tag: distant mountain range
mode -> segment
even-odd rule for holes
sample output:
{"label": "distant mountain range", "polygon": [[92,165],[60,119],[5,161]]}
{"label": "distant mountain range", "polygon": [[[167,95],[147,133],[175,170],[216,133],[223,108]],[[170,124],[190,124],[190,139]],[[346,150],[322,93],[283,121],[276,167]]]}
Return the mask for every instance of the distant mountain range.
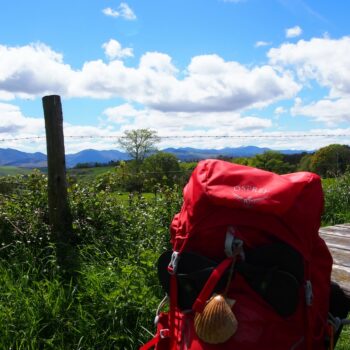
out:
{"label": "distant mountain range", "polygon": [[[272,149],[252,146],[246,146],[246,147],[214,149],[200,149],[187,147],[183,148],[166,148],[161,151],[174,154],[179,160],[184,161],[198,160],[210,158],[216,158],[220,156],[231,157],[251,157]],[[101,151],[90,149],[89,149],[73,154],[66,154],[66,163],[67,167],[73,167],[80,163],[87,163],[91,164],[98,163],[109,163],[110,161],[127,160],[131,158],[126,153],[115,150],[105,150]],[[0,149],[0,166],[12,166],[32,168],[42,168],[47,166],[46,154],[40,153],[41,152],[31,153],[22,152],[14,149]],[[305,152],[301,150],[280,150],[279,152],[286,154],[295,154]]]}

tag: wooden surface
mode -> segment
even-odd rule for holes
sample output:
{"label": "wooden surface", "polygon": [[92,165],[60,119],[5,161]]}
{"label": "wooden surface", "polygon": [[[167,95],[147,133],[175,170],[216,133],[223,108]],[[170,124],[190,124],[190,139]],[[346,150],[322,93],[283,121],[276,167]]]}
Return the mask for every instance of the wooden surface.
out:
{"label": "wooden surface", "polygon": [[322,227],[319,231],[320,235],[325,241],[332,255],[333,259],[332,280],[338,283],[347,294],[350,295],[350,224],[343,224],[334,226]]}

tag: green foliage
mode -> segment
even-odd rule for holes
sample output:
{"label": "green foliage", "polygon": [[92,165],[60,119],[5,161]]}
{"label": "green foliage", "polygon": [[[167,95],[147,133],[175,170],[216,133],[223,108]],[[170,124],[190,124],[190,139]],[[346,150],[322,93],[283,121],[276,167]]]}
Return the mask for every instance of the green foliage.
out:
{"label": "green foliage", "polygon": [[298,165],[297,170],[302,171],[311,171],[311,163],[313,155],[311,154],[305,154],[300,160],[300,161]]}
{"label": "green foliage", "polygon": [[323,225],[333,225],[342,223],[346,222],[350,222],[350,171],[340,177],[336,178],[323,180],[323,186],[325,198],[325,208],[323,218]]}
{"label": "green foliage", "polygon": [[20,187],[8,194],[0,196],[0,318],[0,348],[8,349],[136,349],[150,337],[149,331],[153,332],[153,321],[155,310],[163,294],[157,278],[155,264],[160,254],[169,247],[168,227],[173,216],[180,208],[181,198],[179,189],[160,188],[155,195],[147,196],[132,194],[125,196],[105,189],[101,190],[99,179],[89,183],[74,183],[69,188],[70,203],[72,210],[74,230],[77,235],[80,255],[80,269],[75,284],[63,282],[56,262],[55,251],[47,220],[47,180],[44,174],[34,173],[28,177],[12,178]]}
{"label": "green foliage", "polygon": [[[7,349],[135,349],[151,337],[149,333],[154,331],[153,321],[156,308],[163,295],[156,273],[156,261],[161,253],[170,248],[168,227],[174,214],[179,211],[182,200],[181,191],[176,185],[172,188],[159,186],[155,194],[118,193],[121,178],[127,174],[126,164],[120,164],[107,174],[101,175],[88,182],[74,182],[68,187],[74,230],[78,237],[80,268],[78,276],[74,283],[64,282],[60,277],[61,272],[56,263],[55,249],[48,224],[47,189],[47,177],[37,171],[27,176],[17,176],[5,180],[14,184],[5,195],[0,194],[0,319],[0,348]],[[331,224],[350,220],[346,213],[349,207],[350,175],[346,173],[343,177],[324,181],[326,204],[324,223]],[[344,333],[338,349],[345,349],[349,341],[349,333]],[[183,172],[189,174],[196,163],[189,164],[179,163]]]}
{"label": "green foliage", "polygon": [[124,131],[124,136],[119,139],[118,142],[122,149],[123,149],[134,159],[137,166],[138,167],[149,153],[155,150],[155,145],[161,140],[158,136],[156,131],[148,129],[135,129],[135,130]]}
{"label": "green foliage", "polygon": [[149,191],[154,191],[155,188],[160,185],[163,186],[174,186],[175,184],[181,176],[181,172],[180,168],[179,163],[176,157],[172,154],[164,152],[158,152],[150,156],[145,159],[141,167],[141,171],[144,173],[145,177],[146,184],[145,189]]}
{"label": "green foliage", "polygon": [[233,163],[242,165],[249,166],[249,158],[241,157],[236,158],[232,159],[232,161]]}
{"label": "green foliage", "polygon": [[255,167],[280,174],[288,173],[293,171],[295,169],[288,163],[283,161],[283,156],[280,152],[272,151],[267,151],[262,154],[259,154],[253,157],[249,161],[249,165]]}
{"label": "green foliage", "polygon": [[320,149],[313,155],[310,165],[311,171],[315,172],[323,177],[333,177],[338,176],[345,173],[350,163],[350,146],[345,145],[334,144],[327,146]]}

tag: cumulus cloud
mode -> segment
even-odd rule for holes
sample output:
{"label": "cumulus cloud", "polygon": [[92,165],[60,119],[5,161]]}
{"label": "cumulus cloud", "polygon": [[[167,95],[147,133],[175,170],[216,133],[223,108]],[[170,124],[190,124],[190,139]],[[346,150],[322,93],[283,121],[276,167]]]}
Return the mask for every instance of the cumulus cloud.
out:
{"label": "cumulus cloud", "polygon": [[301,81],[314,80],[323,87],[330,88],[330,96],[334,98],[344,96],[350,95],[350,60],[347,58],[350,57],[350,37],[346,36],[339,39],[321,38],[314,38],[308,41],[301,40],[294,44],[289,43],[282,45],[278,48],[269,49],[268,56],[272,65],[278,65],[285,69],[285,68],[294,70]]}
{"label": "cumulus cloud", "polygon": [[[179,71],[168,54],[157,52],[147,52],[140,58],[139,65],[135,67],[128,67],[120,60],[112,60],[108,63],[98,60],[85,62],[81,69],[75,70],[63,62],[63,57],[44,44],[35,44],[16,48],[0,46],[0,93],[10,93],[17,97],[27,94],[27,96],[40,96],[50,93],[60,94],[65,97],[120,98],[140,103],[157,110],[178,112],[233,111],[251,108],[261,108],[279,100],[295,97],[301,86],[294,81],[290,74],[278,71],[269,65],[256,66],[248,68],[235,61],[226,61],[217,55],[205,55],[193,57],[185,72],[185,77],[181,79],[177,76]],[[110,49],[109,54],[113,56],[119,50],[113,51],[118,45],[111,41],[104,46],[105,50]]]}
{"label": "cumulus cloud", "polygon": [[154,108],[162,110],[185,111],[189,112],[202,111],[230,111],[239,110],[245,108],[262,107],[281,99],[293,97],[299,91],[299,87],[288,74],[279,74],[271,67],[266,65],[248,68],[234,61],[225,61],[220,57],[216,55],[203,55],[192,58],[191,62],[187,68],[187,75],[183,81],[176,81],[170,92],[159,101],[149,101],[149,104]]}
{"label": "cumulus cloud", "polygon": [[[0,141],[1,139],[0,148],[9,148],[20,149],[24,151],[43,151],[46,149],[45,138],[44,118],[25,117],[18,106],[12,104],[0,102]],[[29,142],[20,142],[17,138],[34,138]]]}
{"label": "cumulus cloud", "polygon": [[13,137],[19,134],[19,133],[27,135],[34,134],[36,135],[44,133],[44,119],[25,117],[22,113],[19,107],[15,105],[7,103],[0,103],[0,116],[1,114],[0,123],[0,133],[6,133],[8,137]]}
{"label": "cumulus cloud", "polygon": [[103,14],[104,14],[107,16],[113,17],[115,18],[119,17],[123,18],[127,20],[134,20],[137,18],[134,12],[129,6],[127,3],[122,2],[117,9],[118,10],[115,10],[109,7],[102,10]]}
{"label": "cumulus cloud", "polygon": [[156,125],[158,130],[165,130],[162,132],[169,132],[169,130],[178,134],[188,131],[195,126],[197,130],[202,131],[218,129],[218,120],[220,125],[220,135],[227,132],[248,131],[257,130],[261,131],[272,126],[271,120],[252,116],[243,116],[238,113],[232,112],[198,112],[194,113],[186,112],[168,112],[147,108],[137,109],[130,104],[126,103],[112,108],[108,108],[103,112],[111,123],[124,123],[122,129],[152,128]]}
{"label": "cumulus cloud", "polygon": [[114,59],[118,59],[126,57],[133,57],[133,49],[131,48],[122,48],[121,44],[116,40],[114,39],[110,39],[110,40],[102,45],[102,47],[104,50],[107,57],[112,60]]}
{"label": "cumulus cloud", "polygon": [[291,109],[292,115],[301,115],[305,116],[310,117],[317,121],[323,122],[330,126],[334,126],[342,122],[350,123],[350,97],[345,98],[341,98],[333,100],[331,99],[322,99],[307,105],[303,105],[302,100],[299,98],[296,99],[294,107]]}
{"label": "cumulus cloud", "polygon": [[298,26],[293,26],[295,27],[287,28],[285,32],[286,36],[286,38],[292,38],[300,36],[302,33],[302,29]]}
{"label": "cumulus cloud", "polygon": [[[160,148],[173,147],[183,147],[185,141],[193,147],[210,148],[221,148],[229,146],[233,147],[253,144],[257,146],[278,149],[300,149],[300,138],[292,137],[300,135],[300,131],[294,132],[269,131],[271,120],[254,116],[244,116],[236,112],[210,112],[206,113],[164,112],[147,108],[134,107],[130,102],[121,105],[107,108],[101,113],[104,117],[100,124],[96,126],[64,124],[65,144],[66,154],[73,153],[90,148],[102,150],[117,148],[115,140],[126,130],[145,127],[157,130],[160,136],[170,136],[161,140]],[[0,103],[0,148],[8,147],[30,152],[40,151],[45,153],[46,147],[44,121],[42,117],[38,118],[28,117],[23,114],[18,106],[6,103]],[[350,128],[344,129],[320,129],[310,130],[303,139],[302,149],[313,150],[331,143],[345,142],[348,138],[341,138],[340,135],[350,135]],[[2,139],[17,138],[32,137],[31,141],[21,142],[14,140],[5,141]],[[322,134],[331,134],[340,136],[316,137],[312,136]],[[262,133],[267,137],[261,137]],[[247,134],[250,138],[244,138]]]}
{"label": "cumulus cloud", "polygon": [[34,96],[40,94],[46,94],[55,93],[66,94],[70,82],[75,74],[71,67],[63,62],[63,56],[56,52],[46,45],[41,43],[37,43],[20,47],[11,47],[0,45],[0,96],[11,97],[17,96],[19,97]]}

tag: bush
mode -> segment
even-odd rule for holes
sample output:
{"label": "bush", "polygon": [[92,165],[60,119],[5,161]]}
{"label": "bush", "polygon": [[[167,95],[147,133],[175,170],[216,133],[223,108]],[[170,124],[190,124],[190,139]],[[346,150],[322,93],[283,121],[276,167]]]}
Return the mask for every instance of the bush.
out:
{"label": "bush", "polygon": [[0,344],[3,349],[136,349],[150,337],[149,331],[153,331],[153,321],[156,308],[163,295],[156,273],[155,265],[159,255],[169,247],[168,227],[173,216],[179,209],[181,202],[180,190],[159,189],[155,196],[131,195],[129,197],[105,190],[97,190],[98,181],[83,185],[78,182],[68,188],[72,213],[74,230],[78,237],[78,246],[80,254],[80,269],[75,283],[61,279],[61,272],[56,263],[55,250],[48,223],[47,192],[47,178],[39,172],[16,180],[21,183],[22,190],[5,196],[0,195],[0,316],[2,320],[0,327]]}
{"label": "bush", "polygon": [[323,186],[325,198],[325,207],[324,214],[322,219],[323,225],[333,225],[348,222],[350,222],[350,172],[346,172],[345,174],[339,177],[331,179],[323,179]]}

